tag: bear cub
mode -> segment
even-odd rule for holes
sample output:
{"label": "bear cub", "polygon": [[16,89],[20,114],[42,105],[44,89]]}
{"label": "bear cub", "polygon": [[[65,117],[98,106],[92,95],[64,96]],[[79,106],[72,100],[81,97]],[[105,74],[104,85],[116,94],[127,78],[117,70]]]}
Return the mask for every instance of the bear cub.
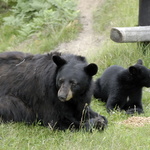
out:
{"label": "bear cub", "polygon": [[127,114],[132,114],[136,112],[139,113],[137,114],[143,113],[142,100],[142,88],[145,87],[150,87],[150,69],[149,69],[144,66],[143,65],[143,61],[139,59],[136,64],[126,69],[120,66],[115,65],[111,66],[106,69],[101,77],[96,80],[95,84],[94,93],[94,97],[98,99],[101,99],[101,101],[106,102],[106,107],[108,111],[109,112],[115,109],[124,110],[125,110]]}

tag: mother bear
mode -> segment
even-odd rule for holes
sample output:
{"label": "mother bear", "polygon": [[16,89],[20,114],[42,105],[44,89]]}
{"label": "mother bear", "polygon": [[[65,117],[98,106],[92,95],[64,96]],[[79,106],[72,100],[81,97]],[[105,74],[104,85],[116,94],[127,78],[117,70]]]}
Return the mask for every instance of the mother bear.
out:
{"label": "mother bear", "polygon": [[97,65],[92,63],[89,65],[84,57],[70,54],[64,54],[53,52],[55,53],[33,55],[31,54],[19,52],[5,52],[0,54],[0,116],[2,121],[5,122],[11,121],[18,122],[33,123],[36,121],[40,121],[42,125],[46,126],[49,125],[53,129],[66,130],[64,129],[73,128],[77,129],[84,128],[89,131],[94,127],[98,129],[104,129],[107,124],[107,119],[104,117],[93,111],[90,107],[91,98],[92,94],[93,86],[92,76],[97,73]]}

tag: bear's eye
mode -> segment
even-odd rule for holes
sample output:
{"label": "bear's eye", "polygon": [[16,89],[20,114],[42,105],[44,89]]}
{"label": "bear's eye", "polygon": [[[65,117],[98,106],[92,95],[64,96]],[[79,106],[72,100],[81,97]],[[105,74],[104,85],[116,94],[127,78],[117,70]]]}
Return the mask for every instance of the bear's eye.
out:
{"label": "bear's eye", "polygon": [[73,80],[71,82],[70,80],[70,85],[71,83],[72,87],[76,87],[77,86],[77,82]]}
{"label": "bear's eye", "polygon": [[64,83],[64,79],[62,78],[59,79],[59,84],[60,84]]}

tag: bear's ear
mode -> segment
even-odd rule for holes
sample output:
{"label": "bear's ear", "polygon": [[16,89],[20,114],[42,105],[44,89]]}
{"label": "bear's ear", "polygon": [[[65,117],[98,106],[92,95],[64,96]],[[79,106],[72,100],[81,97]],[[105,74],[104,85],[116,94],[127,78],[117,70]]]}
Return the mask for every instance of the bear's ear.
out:
{"label": "bear's ear", "polygon": [[92,76],[96,74],[98,70],[98,69],[97,65],[93,63],[90,64],[84,68],[85,72],[89,75]]}
{"label": "bear's ear", "polygon": [[130,66],[129,69],[130,74],[133,75],[137,75],[141,72],[140,71],[137,67],[133,66]]}
{"label": "bear's ear", "polygon": [[140,58],[137,62],[137,64],[142,65],[143,65],[143,62]]}
{"label": "bear's ear", "polygon": [[65,60],[59,56],[54,55],[53,58],[54,63],[58,66],[56,67],[60,67],[59,68],[66,64],[67,63],[66,60]]}

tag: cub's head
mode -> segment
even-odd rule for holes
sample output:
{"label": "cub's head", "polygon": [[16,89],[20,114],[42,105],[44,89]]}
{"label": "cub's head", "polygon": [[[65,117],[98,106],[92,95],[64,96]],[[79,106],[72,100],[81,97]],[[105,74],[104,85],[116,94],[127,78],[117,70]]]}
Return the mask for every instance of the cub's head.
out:
{"label": "cub's head", "polygon": [[149,69],[144,66],[143,67],[143,63],[142,60],[138,60],[136,64],[134,66],[130,66],[129,69],[129,71],[136,83],[138,85],[145,87],[150,87],[150,69]]}
{"label": "cub's head", "polygon": [[92,76],[96,74],[98,69],[97,65],[92,63],[91,64],[87,64],[84,57],[77,56],[73,55],[70,55],[66,57],[58,56],[53,56],[53,60],[54,62],[57,66],[58,71],[57,72],[56,80],[56,84],[58,91],[58,96],[59,100],[63,102],[68,101],[75,97],[81,96],[90,89],[91,86]]}

